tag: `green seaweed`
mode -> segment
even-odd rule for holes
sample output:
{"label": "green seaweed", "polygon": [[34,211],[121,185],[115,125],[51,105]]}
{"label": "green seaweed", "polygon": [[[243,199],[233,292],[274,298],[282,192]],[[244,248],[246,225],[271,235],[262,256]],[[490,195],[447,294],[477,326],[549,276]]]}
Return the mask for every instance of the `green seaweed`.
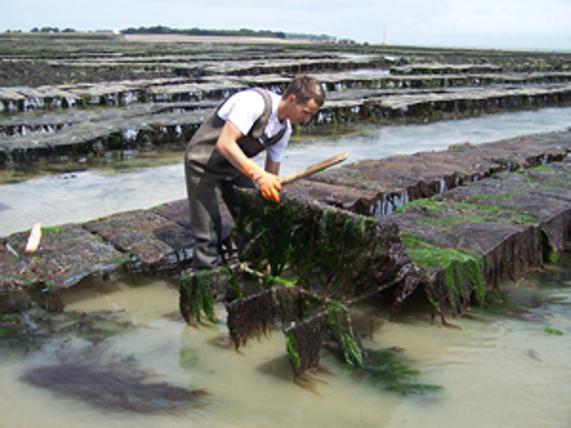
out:
{"label": "green seaweed", "polygon": [[507,200],[517,196],[517,192],[506,192],[501,194],[477,194],[469,196],[467,199],[468,202],[476,202],[484,200],[499,201]]}
{"label": "green seaweed", "polygon": [[59,234],[63,232],[63,227],[61,226],[51,226],[47,227],[43,227],[41,228],[42,234],[48,235],[51,234]]}
{"label": "green seaweed", "polygon": [[382,350],[378,350],[366,349],[367,356],[362,366],[352,366],[352,372],[353,374],[377,387],[387,391],[396,392],[403,395],[432,393],[442,391],[443,387],[439,385],[417,382],[416,379],[421,375],[420,371],[412,368],[402,360],[395,351],[390,349]]}
{"label": "green seaweed", "polygon": [[179,363],[182,368],[187,369],[194,369],[198,365],[199,361],[199,355],[196,350],[192,349],[188,347],[182,347],[179,353]]}
{"label": "green seaweed", "polygon": [[88,108],[89,106],[90,97],[87,95],[82,95],[79,100],[79,104],[80,104],[82,108]]}
{"label": "green seaweed", "polygon": [[332,301],[327,304],[326,313],[326,324],[329,330],[330,330],[342,349],[344,362],[352,367],[360,368],[363,367],[366,355],[362,347],[354,333],[352,327],[350,313],[348,307],[338,302]]}
{"label": "green seaweed", "polygon": [[0,339],[6,337],[10,337],[18,333],[20,324],[19,317],[15,314],[0,314]]}
{"label": "green seaweed", "polygon": [[214,307],[213,286],[214,274],[209,268],[208,270],[200,270],[190,274],[183,272],[181,275],[181,294],[184,294],[186,300],[181,308],[184,317],[191,319],[199,323],[202,321],[202,315],[205,315],[208,320],[212,322],[217,322]]}
{"label": "green seaweed", "polygon": [[541,330],[545,333],[549,335],[558,336],[563,336],[564,334],[564,332],[562,330],[550,327],[545,327]]}
{"label": "green seaweed", "polygon": [[[413,209],[421,210],[430,217],[422,220],[422,223],[445,226],[448,224],[461,223],[502,223],[525,224],[538,225],[538,219],[530,214],[525,213],[520,210],[511,208],[467,202],[460,202],[452,200],[439,200],[432,198],[426,198],[413,201],[398,209],[396,213],[403,213]],[[507,193],[502,195],[489,195],[497,198],[489,198],[493,201],[508,200]],[[473,195],[467,200],[481,201],[486,199],[488,195]]]}
{"label": "green seaweed", "polygon": [[357,342],[349,333],[345,331],[341,331],[340,336],[343,352],[344,360],[349,366],[361,368],[364,366],[364,354],[362,349]]}
{"label": "green seaweed", "polygon": [[546,165],[540,165],[536,166],[529,168],[530,171],[549,172],[553,172],[553,169]]}
{"label": "green seaweed", "polygon": [[[396,233],[380,243],[377,239],[372,239],[377,233],[375,220],[329,208],[319,207],[291,200],[279,205],[253,200],[253,196],[241,191],[239,197],[243,200],[241,204],[242,215],[238,222],[238,230],[245,243],[241,255],[256,271],[265,272],[268,267],[274,283],[285,285],[293,285],[308,289],[317,287],[319,292],[327,293],[350,294],[355,290],[355,284],[367,284],[366,277],[375,275],[371,268],[376,258],[384,256],[392,241],[397,241]],[[287,268],[289,278],[284,284],[282,272]]]}
{"label": "green seaweed", "polygon": [[264,285],[267,289],[275,285],[280,285],[289,288],[296,287],[300,279],[296,277],[291,278],[287,278],[283,276],[277,275],[264,275],[263,280]]}
{"label": "green seaweed", "polygon": [[402,233],[401,238],[405,245],[406,251],[409,256],[419,267],[433,269],[441,269],[443,273],[444,282],[448,290],[448,303],[454,308],[461,306],[463,302],[461,301],[462,293],[461,286],[468,285],[474,293],[479,304],[484,305],[486,294],[485,282],[483,276],[484,261],[482,257],[465,251],[449,248],[438,247],[428,243],[410,234]]}
{"label": "green seaweed", "polygon": [[131,261],[133,256],[129,253],[121,253],[121,254],[117,256],[112,256],[111,261],[116,267],[120,267],[124,265],[125,265]]}
{"label": "green seaweed", "polygon": [[299,354],[296,348],[295,340],[292,334],[284,332],[286,344],[286,350],[294,366],[297,368],[301,367],[301,359]]}

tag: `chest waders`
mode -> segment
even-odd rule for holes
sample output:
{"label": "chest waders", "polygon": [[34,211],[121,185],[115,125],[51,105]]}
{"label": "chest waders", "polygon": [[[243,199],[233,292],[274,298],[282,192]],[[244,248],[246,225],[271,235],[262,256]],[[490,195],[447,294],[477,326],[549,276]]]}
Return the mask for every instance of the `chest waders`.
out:
{"label": "chest waders", "polygon": [[[185,173],[190,212],[191,229],[195,239],[192,264],[194,269],[214,268],[218,260],[218,254],[222,255],[221,242],[223,234],[219,202],[219,195],[223,199],[231,214],[235,218],[240,215],[233,186],[253,187],[253,182],[239,171],[216,150],[215,145],[225,122],[217,114],[219,108],[209,115],[190,141],[185,153]],[[250,158],[255,156],[266,148],[278,142],[283,136],[286,130],[285,125],[274,137],[268,138],[264,132],[272,111],[272,101],[269,93],[265,89],[254,88],[264,98],[264,111],[254,124],[248,134],[240,138],[237,142],[242,151]]]}

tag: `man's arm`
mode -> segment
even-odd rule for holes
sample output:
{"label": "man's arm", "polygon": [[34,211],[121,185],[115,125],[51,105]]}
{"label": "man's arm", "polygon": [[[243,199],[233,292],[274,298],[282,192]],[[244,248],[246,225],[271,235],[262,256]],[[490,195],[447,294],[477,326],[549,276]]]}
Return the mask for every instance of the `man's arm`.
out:
{"label": "man's arm", "polygon": [[[227,120],[222,129],[216,144],[216,148],[221,154],[225,158],[236,168],[255,182],[259,189],[262,196],[266,199],[279,203],[280,199],[281,184],[277,175],[265,171],[254,162],[247,157],[238,145],[237,141],[243,135],[233,123]],[[271,168],[279,170],[279,163],[272,162]]]}

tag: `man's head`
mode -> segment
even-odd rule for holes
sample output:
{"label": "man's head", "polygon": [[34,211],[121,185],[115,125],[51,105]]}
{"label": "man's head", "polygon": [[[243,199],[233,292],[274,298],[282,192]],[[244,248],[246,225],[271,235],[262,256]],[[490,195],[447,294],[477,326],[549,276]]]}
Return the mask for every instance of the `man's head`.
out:
{"label": "man's head", "polygon": [[315,79],[311,77],[303,75],[293,79],[282,96],[278,113],[279,120],[289,119],[292,124],[307,124],[319,110],[325,101],[325,93],[319,82]]}

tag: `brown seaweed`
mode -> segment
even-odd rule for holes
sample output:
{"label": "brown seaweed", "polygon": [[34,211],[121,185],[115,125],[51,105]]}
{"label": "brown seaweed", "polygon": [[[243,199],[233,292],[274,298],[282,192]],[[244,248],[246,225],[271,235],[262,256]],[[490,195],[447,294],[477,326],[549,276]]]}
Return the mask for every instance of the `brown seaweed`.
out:
{"label": "brown seaweed", "polygon": [[286,345],[291,364],[295,377],[298,378],[306,372],[319,367],[319,358],[325,330],[325,319],[324,315],[320,313],[310,318],[300,322],[295,323],[283,330],[286,340]]}
{"label": "brown seaweed", "polygon": [[149,374],[132,363],[118,362],[103,363],[88,359],[84,361],[63,361],[53,365],[36,367],[29,370],[21,377],[22,381],[34,386],[47,389],[59,396],[82,401],[96,408],[118,412],[131,412],[145,414],[172,412],[185,407],[207,393],[203,390],[192,390],[173,385],[166,382],[146,382]]}
{"label": "brown seaweed", "polygon": [[233,301],[226,306],[228,313],[227,323],[231,337],[237,350],[241,346],[245,345],[249,337],[267,335],[271,330],[273,322],[274,312],[273,291],[269,289],[253,295]]}

